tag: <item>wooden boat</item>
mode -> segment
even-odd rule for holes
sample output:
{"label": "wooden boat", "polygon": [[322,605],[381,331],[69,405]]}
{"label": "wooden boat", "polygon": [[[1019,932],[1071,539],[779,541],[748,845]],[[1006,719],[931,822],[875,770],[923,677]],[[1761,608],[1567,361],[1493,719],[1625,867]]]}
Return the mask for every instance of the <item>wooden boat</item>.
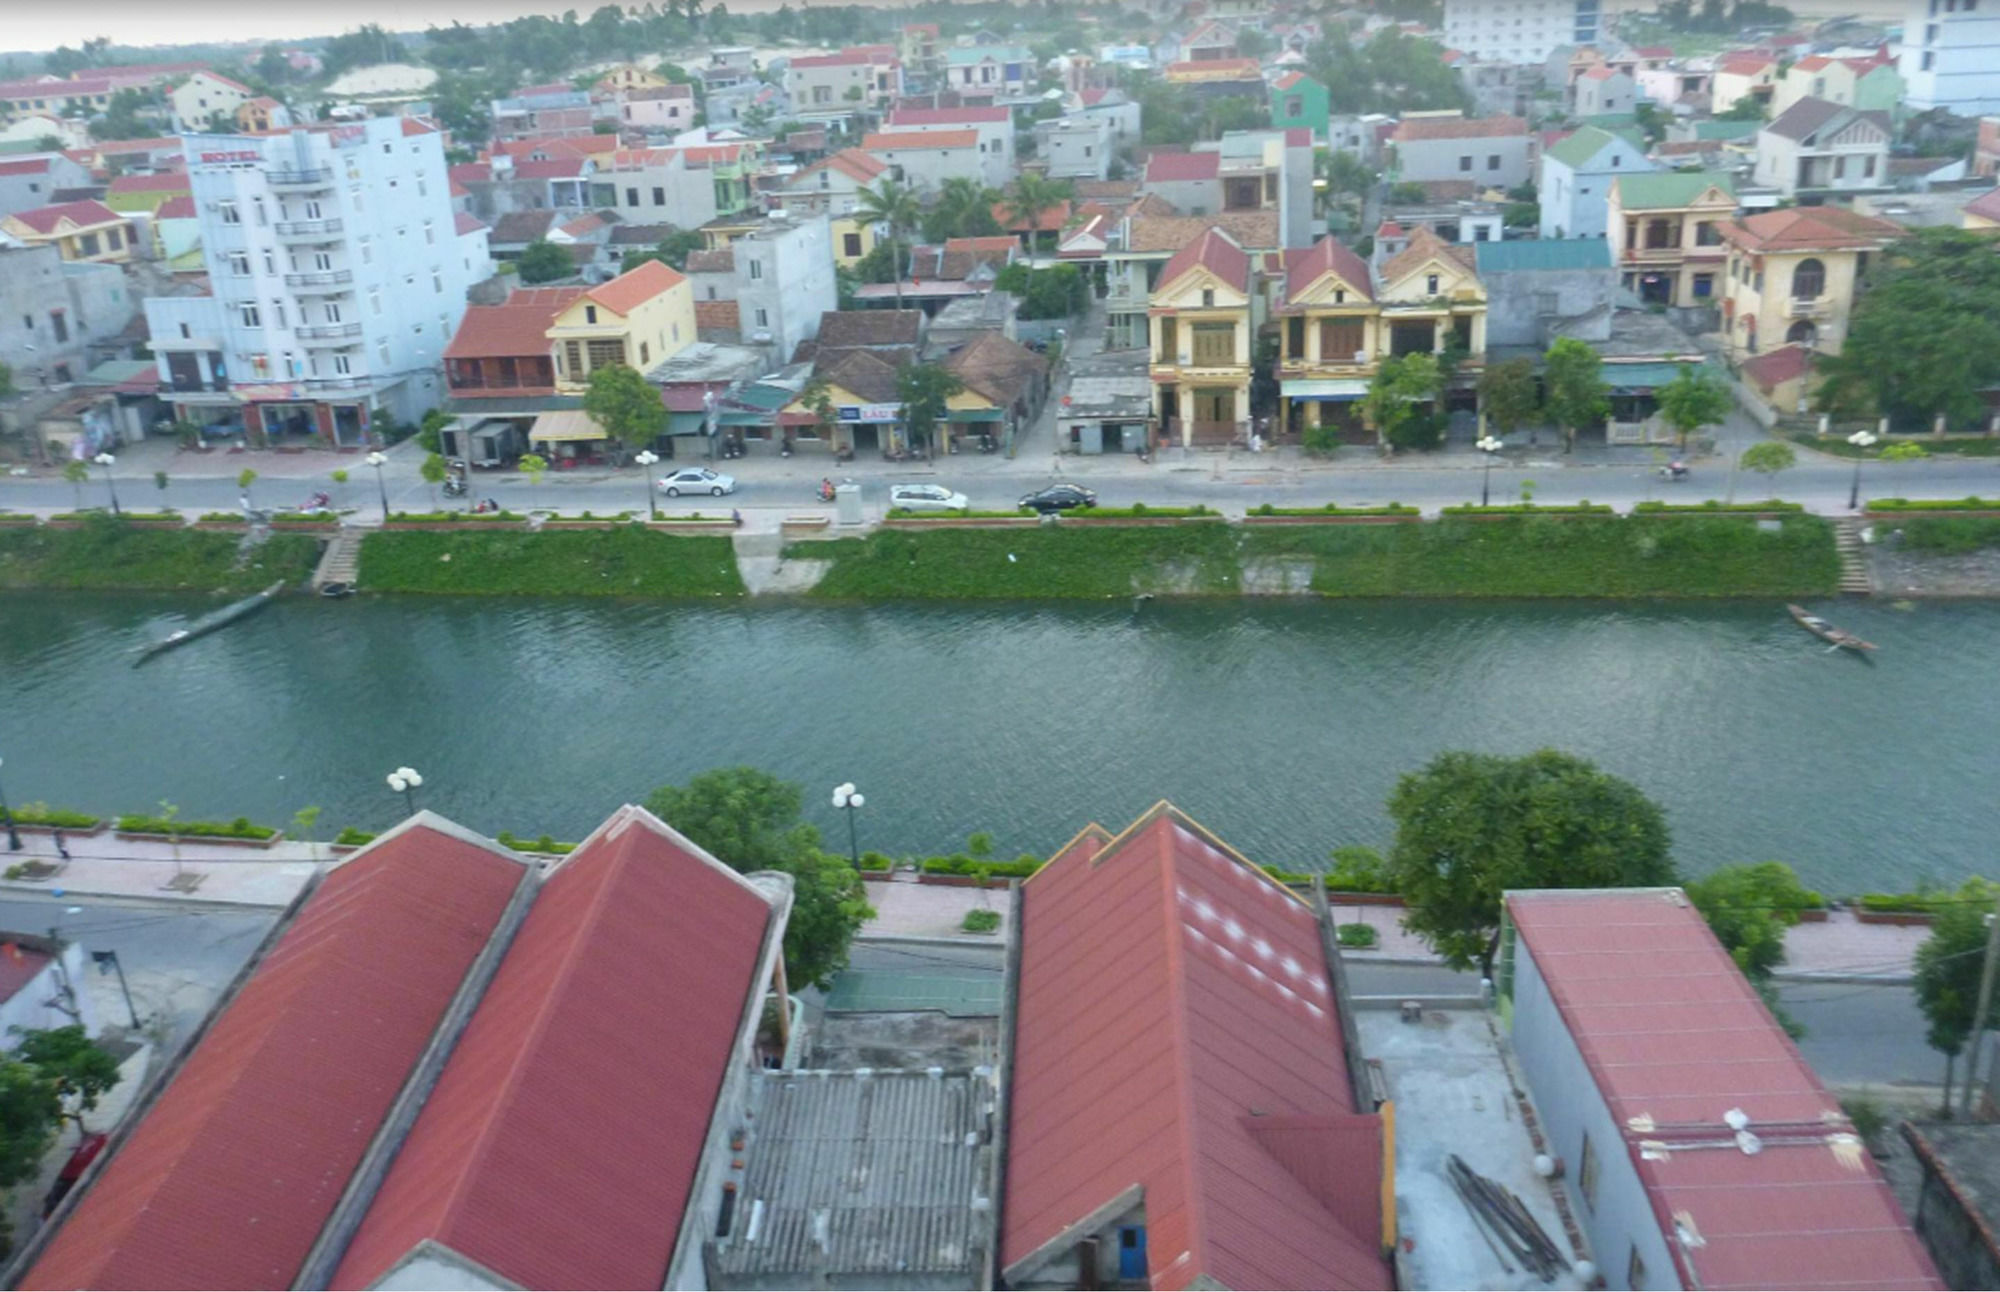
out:
{"label": "wooden boat", "polygon": [[200,618],[156,641],[138,648],[135,664],[142,663],[153,656],[219,629],[244,617],[265,605],[284,589],[284,581],[278,581],[259,592]]}
{"label": "wooden boat", "polygon": [[1836,648],[1844,648],[1858,652],[1868,652],[1878,649],[1875,645],[1835,626],[1795,604],[1788,604],[1787,609],[1796,622],[1813,634]]}

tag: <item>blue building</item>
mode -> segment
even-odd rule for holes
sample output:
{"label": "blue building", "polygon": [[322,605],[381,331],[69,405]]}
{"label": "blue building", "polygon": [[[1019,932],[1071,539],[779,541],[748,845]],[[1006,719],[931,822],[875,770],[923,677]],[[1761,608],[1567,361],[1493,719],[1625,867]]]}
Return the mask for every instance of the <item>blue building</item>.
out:
{"label": "blue building", "polygon": [[1594,126],[1585,126],[1542,153],[1538,187],[1540,207],[1539,236],[1545,239],[1595,237],[1606,236],[1606,201],[1612,180],[1621,174],[1646,173],[1659,169],[1632,139]]}

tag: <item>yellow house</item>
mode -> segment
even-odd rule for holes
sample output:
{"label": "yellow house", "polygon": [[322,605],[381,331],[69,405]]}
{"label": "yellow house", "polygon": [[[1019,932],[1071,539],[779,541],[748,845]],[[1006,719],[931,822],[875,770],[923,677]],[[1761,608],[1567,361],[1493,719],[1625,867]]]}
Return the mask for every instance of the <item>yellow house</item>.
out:
{"label": "yellow house", "polygon": [[55,245],[64,261],[123,264],[132,258],[134,237],[126,218],[97,200],[84,200],[31,209],[0,217],[0,230],[26,245]]}
{"label": "yellow house", "polygon": [[850,215],[833,217],[830,222],[833,254],[836,264],[850,268],[873,251],[877,238],[877,226],[860,220]]}
{"label": "yellow house", "polygon": [[697,340],[692,288],[685,276],[660,261],[649,261],[579,297],[557,314],[546,334],[556,351],[556,386],[559,393],[574,395],[586,390],[591,372],[616,363],[645,372]]}
{"label": "yellow house", "polygon": [[667,79],[637,65],[628,63],[611,68],[595,82],[593,89],[612,92],[664,88],[670,83]]}
{"label": "yellow house", "polygon": [[1720,297],[1727,250],[1721,237],[1721,226],[1733,218],[1737,206],[1733,178],[1724,171],[1697,171],[1623,175],[1613,179],[1607,198],[1607,232],[1624,285],[1649,305],[1696,306],[1711,304]]}
{"label": "yellow house", "polygon": [[1254,328],[1252,266],[1248,253],[1227,234],[1212,226],[1174,255],[1164,267],[1148,300],[1150,364],[1156,425],[1185,448],[1199,442],[1226,443],[1248,435]]}
{"label": "yellow house", "polygon": [[1765,211],[1721,226],[1727,248],[1723,318],[1729,358],[1736,361],[1786,344],[1825,354],[1840,353],[1859,282],[1866,278],[1871,259],[1904,233],[1900,225],[1843,208],[1824,206]]}
{"label": "yellow house", "polygon": [[1969,229],[1989,229],[2000,228],[2000,189],[1995,189],[1987,192],[1965,206],[1962,210],[1962,227]]}

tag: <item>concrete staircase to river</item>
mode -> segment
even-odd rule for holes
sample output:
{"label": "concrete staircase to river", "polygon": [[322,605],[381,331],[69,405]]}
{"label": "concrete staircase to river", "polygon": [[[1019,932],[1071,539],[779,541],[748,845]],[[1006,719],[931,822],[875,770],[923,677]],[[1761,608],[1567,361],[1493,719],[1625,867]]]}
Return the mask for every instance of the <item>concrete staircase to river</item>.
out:
{"label": "concrete staircase to river", "polygon": [[1861,537],[1862,522],[1859,518],[1845,517],[1835,520],[1835,541],[1840,563],[1840,592],[1845,595],[1871,595],[1874,590]]}
{"label": "concrete staircase to river", "polygon": [[358,527],[342,526],[324,550],[310,585],[316,593],[330,583],[342,583],[351,588],[355,587],[358,576],[358,564],[363,531]]}

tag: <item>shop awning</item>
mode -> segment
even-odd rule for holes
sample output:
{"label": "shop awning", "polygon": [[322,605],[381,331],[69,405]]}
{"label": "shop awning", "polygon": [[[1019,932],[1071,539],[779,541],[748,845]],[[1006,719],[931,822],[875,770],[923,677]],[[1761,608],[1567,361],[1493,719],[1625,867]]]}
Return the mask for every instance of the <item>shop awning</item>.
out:
{"label": "shop awning", "polygon": [[528,437],[535,442],[573,442],[600,441],[608,439],[608,433],[586,413],[579,409],[546,412],[537,416]]}
{"label": "shop awning", "polygon": [[1316,401],[1342,401],[1359,400],[1367,395],[1368,382],[1356,379],[1300,379],[1281,382],[1282,397],[1293,400]]}
{"label": "shop awning", "polygon": [[953,409],[947,411],[946,420],[956,423],[997,423],[1003,421],[1003,411],[998,409]]}

